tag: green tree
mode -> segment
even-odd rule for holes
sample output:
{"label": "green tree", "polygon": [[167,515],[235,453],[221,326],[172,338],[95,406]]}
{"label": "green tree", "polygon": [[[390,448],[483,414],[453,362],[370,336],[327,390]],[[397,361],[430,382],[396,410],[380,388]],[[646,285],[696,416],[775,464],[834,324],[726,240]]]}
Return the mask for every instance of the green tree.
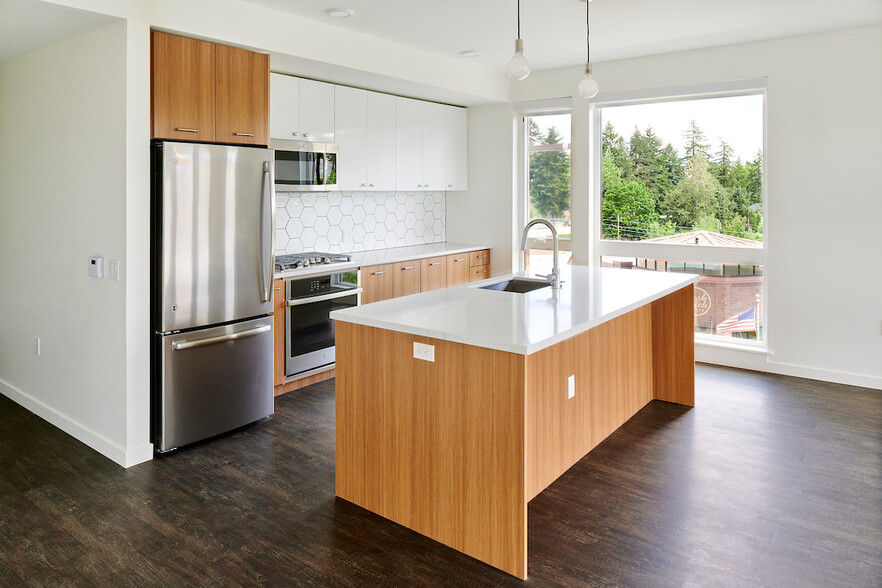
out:
{"label": "green tree", "polygon": [[646,238],[661,231],[659,219],[655,209],[655,201],[647,186],[637,181],[625,181],[622,176],[622,171],[611,158],[604,158],[602,165],[603,182],[602,199],[602,225],[604,238],[633,240]]}
{"label": "green tree", "polygon": [[703,155],[706,160],[709,159],[709,152],[710,146],[706,141],[706,137],[697,124],[695,120],[691,120],[688,128],[684,131],[683,136],[685,141],[684,148],[685,154],[684,159],[691,160],[699,153]]}
{"label": "green tree", "polygon": [[611,122],[607,122],[602,132],[602,154],[603,158],[610,158],[625,174],[625,170],[630,171],[631,163],[629,157],[628,149],[623,138],[617,132]]}
{"label": "green tree", "polygon": [[[555,218],[564,218],[564,212],[570,210],[571,187],[570,182],[570,155],[566,150],[558,150],[537,151],[530,153],[530,168],[529,175],[531,212],[536,216]],[[535,132],[530,126],[528,130],[532,144],[556,145],[561,143],[561,137],[556,128],[552,126],[542,138],[537,126]],[[538,142],[533,144],[534,132]],[[531,119],[530,125],[536,125]]]}
{"label": "green tree", "polygon": [[687,163],[684,178],[659,206],[667,218],[671,219],[676,227],[696,227],[700,218],[716,216],[720,187],[719,183],[710,171],[707,160],[700,151],[696,151],[694,156]]}
{"label": "green tree", "polygon": [[712,172],[723,187],[727,188],[731,188],[735,186],[734,169],[734,163],[731,159],[735,152],[730,145],[720,138],[721,147],[716,153],[710,165]]}

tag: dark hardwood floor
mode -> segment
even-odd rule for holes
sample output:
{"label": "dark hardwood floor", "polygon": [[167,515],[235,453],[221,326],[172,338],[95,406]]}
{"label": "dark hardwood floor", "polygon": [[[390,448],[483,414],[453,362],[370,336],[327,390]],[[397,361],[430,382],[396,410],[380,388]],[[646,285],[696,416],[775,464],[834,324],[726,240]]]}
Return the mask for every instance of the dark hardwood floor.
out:
{"label": "dark hardwood floor", "polygon": [[[529,504],[529,586],[722,586],[879,587],[882,583],[882,391],[698,365],[695,409],[654,401]],[[0,586],[518,586],[525,583],[334,497],[334,385],[332,380],[277,398],[276,415],[265,422],[124,470],[0,395]]]}

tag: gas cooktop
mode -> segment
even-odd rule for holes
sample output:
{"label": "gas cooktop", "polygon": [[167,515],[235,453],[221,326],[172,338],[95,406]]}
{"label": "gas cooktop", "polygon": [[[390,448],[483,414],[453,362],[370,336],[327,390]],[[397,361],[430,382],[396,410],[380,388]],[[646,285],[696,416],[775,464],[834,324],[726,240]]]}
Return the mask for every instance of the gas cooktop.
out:
{"label": "gas cooktop", "polygon": [[328,265],[338,263],[343,263],[351,261],[351,256],[347,254],[320,252],[306,252],[295,254],[288,254],[275,257],[275,266],[278,271],[283,271],[320,265]]}

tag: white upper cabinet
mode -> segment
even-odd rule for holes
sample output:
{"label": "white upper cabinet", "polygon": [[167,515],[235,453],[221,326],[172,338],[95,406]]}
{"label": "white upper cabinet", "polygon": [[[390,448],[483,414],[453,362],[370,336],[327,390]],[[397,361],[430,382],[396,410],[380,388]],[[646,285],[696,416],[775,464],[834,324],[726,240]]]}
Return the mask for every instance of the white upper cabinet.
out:
{"label": "white upper cabinet", "polygon": [[274,139],[303,140],[338,144],[337,188],[346,191],[430,191],[465,190],[467,177],[467,109],[386,94],[272,73],[270,77],[270,136]]}
{"label": "white upper cabinet", "polygon": [[335,143],[334,133],[335,85],[298,78],[282,74],[270,73],[270,137],[276,139],[300,140]]}
{"label": "white upper cabinet", "polygon": [[467,190],[467,109],[457,107],[446,107],[446,140],[447,146],[446,167],[446,190]]}
{"label": "white upper cabinet", "polygon": [[367,91],[368,117],[368,177],[369,191],[395,191],[397,187],[396,166],[396,96]]}
{"label": "white upper cabinet", "polygon": [[414,191],[423,190],[422,168],[423,162],[423,145],[422,102],[417,100],[398,97],[396,101],[397,124],[396,159],[397,191]]}
{"label": "white upper cabinet", "polygon": [[339,146],[338,159],[338,189],[348,191],[396,191],[395,159],[396,137],[396,100],[395,96],[340,86],[336,90],[335,109],[336,139]]}
{"label": "white upper cabinet", "polygon": [[422,102],[422,189],[430,191],[441,191],[446,190],[446,160],[447,156],[446,135],[446,106],[429,102]]}
{"label": "white upper cabinet", "polygon": [[335,143],[335,124],[334,120],[335,110],[335,85],[306,79],[302,79],[300,87],[300,122],[302,130],[302,140],[331,143]]}
{"label": "white upper cabinet", "polygon": [[337,159],[337,183],[338,189],[346,191],[368,190],[368,91],[341,86],[335,89],[335,136],[339,149]]}
{"label": "white upper cabinet", "polygon": [[281,74],[270,73],[270,138],[280,139],[300,140],[300,79],[295,77]]}

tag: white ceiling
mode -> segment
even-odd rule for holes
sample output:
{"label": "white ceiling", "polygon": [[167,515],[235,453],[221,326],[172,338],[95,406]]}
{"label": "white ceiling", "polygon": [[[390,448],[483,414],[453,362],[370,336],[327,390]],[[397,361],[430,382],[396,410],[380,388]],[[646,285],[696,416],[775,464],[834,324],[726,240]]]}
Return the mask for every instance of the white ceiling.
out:
{"label": "white ceiling", "polygon": [[41,47],[81,34],[85,32],[118,21],[113,17],[32,0],[0,0],[0,62],[35,50]]}
{"label": "white ceiling", "polygon": [[[789,36],[882,23],[882,0],[592,0],[591,5],[591,58],[595,62]],[[482,55],[471,60],[492,68],[503,68],[513,53],[516,34],[516,0],[242,0],[244,1],[459,58],[459,51],[469,49],[481,51]],[[574,65],[585,62],[585,3],[578,0],[521,0],[521,35],[525,43],[525,55],[535,70]],[[328,7],[345,7],[356,11],[353,16],[342,19],[331,18],[322,12]]]}

